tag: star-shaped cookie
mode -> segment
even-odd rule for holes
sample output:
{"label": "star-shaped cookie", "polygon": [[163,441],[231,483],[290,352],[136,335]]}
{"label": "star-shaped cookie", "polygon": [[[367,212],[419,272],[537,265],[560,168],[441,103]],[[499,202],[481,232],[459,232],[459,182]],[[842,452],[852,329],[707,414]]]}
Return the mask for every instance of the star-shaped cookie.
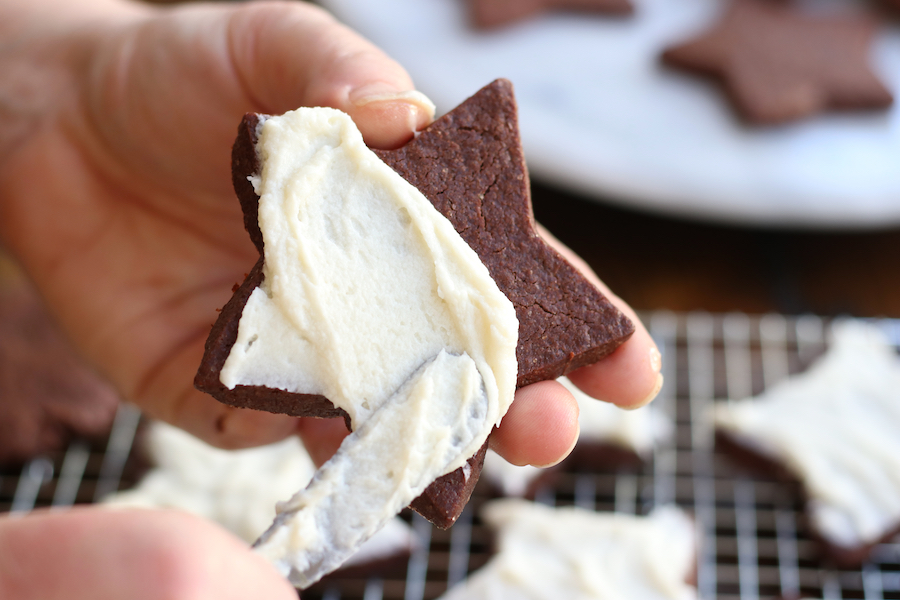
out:
{"label": "star-shaped cookie", "polygon": [[670,48],[661,57],[666,64],[719,79],[741,115],[751,124],[775,124],[799,119],[825,110],[868,109],[884,108],[892,104],[892,95],[869,67],[869,53],[875,30],[874,22],[855,16],[828,16],[804,14],[788,7],[761,0],[734,0],[726,9],[720,21],[708,31],[693,39]]}
{"label": "star-shaped cookie", "polygon": [[468,0],[470,20],[474,26],[483,29],[491,29],[501,27],[533,17],[542,13],[554,10],[603,13],[613,15],[630,15],[633,11],[633,6],[630,0]]}
{"label": "star-shaped cookie", "polygon": [[801,483],[804,492],[807,521],[825,559],[841,568],[858,568],[871,554],[876,545],[890,540],[900,533],[900,403],[896,391],[900,385],[900,360],[887,335],[877,326],[860,321],[837,321],[832,325],[829,350],[803,373],[798,373],[754,397],[715,403],[711,411],[716,430],[716,446],[731,457],[764,477]]}
{"label": "star-shaped cookie", "polygon": [[646,516],[621,513],[600,512],[572,506],[555,507],[513,499],[493,500],[481,507],[481,520],[497,532],[496,551],[488,563],[441,596],[438,600],[539,599],[564,599],[593,600],[611,598],[630,598],[648,600],[696,600],[697,541],[695,524],[689,516],[673,505],[659,506]]}
{"label": "star-shaped cookie", "polygon": [[[401,149],[377,152],[378,156],[414,186],[443,214],[480,258],[499,287],[515,306],[519,325],[517,386],[554,378],[607,356],[633,333],[634,325],[567,261],[543,241],[535,231],[528,176],[519,138],[516,107],[510,82],[498,79],[437,121]],[[220,382],[220,372],[237,338],[239,318],[250,294],[263,279],[264,244],[257,220],[258,197],[248,178],[261,170],[254,146],[260,115],[249,115],[243,120],[233,151],[234,185],[244,211],[246,227],[261,256],[258,262],[220,314],[207,341],[205,354],[194,384],[226,404],[302,416],[333,417],[346,415],[322,396],[292,393],[262,386],[236,386],[231,390]],[[461,512],[480,473],[486,445],[467,465],[438,479],[411,506],[439,526],[449,526]]]}
{"label": "star-shaped cookie", "polygon": [[[268,528],[276,514],[276,503],[289,499],[301,485],[313,478],[316,468],[303,445],[298,438],[290,438],[270,445],[240,450],[225,450],[212,447],[183,431],[162,422],[152,421],[141,434],[141,449],[153,466],[132,489],[116,492],[102,500],[103,506],[181,510],[217,523],[248,543],[252,543]],[[409,556],[417,544],[414,532],[401,518],[394,517],[333,575],[350,577],[385,576],[389,573],[404,574]]]}

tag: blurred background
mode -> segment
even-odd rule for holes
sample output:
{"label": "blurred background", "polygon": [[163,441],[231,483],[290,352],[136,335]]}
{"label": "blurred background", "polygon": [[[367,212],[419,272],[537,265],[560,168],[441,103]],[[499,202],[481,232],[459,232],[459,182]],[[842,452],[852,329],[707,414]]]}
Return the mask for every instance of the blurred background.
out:
{"label": "blurred background", "polygon": [[[663,67],[658,57],[667,46],[684,41],[711,26],[726,3],[716,0],[635,0],[632,16],[616,17],[549,11],[522,21],[488,30],[474,28],[461,0],[354,2],[350,0],[322,0],[321,4],[387,50],[409,70],[418,87],[435,101],[441,114],[497,76],[509,78],[515,84],[525,151],[533,181],[535,216],[587,260],[614,291],[638,309],[693,310],[896,316],[900,315],[900,245],[900,110],[895,107],[884,111],[817,115],[780,126],[754,127],[743,124],[715,83]],[[900,90],[900,18],[882,13],[877,3],[821,1],[817,4],[849,12],[864,10],[878,22],[869,63],[890,89]]]}
{"label": "blurred background", "polygon": [[[463,0],[320,0],[320,4],[384,49],[408,69],[419,89],[436,102],[439,116],[498,76],[515,84],[536,219],[588,261],[611,289],[643,314],[664,351],[667,384],[658,404],[681,426],[671,448],[663,448],[631,480],[615,471],[591,480],[591,506],[620,510],[623,505],[634,513],[660,500],[677,500],[708,516],[702,526],[717,536],[704,559],[709,566],[700,587],[705,596],[756,598],[802,591],[819,597],[900,598],[900,544],[885,544],[874,566],[838,573],[819,569],[796,493],[752,484],[713,460],[710,447],[694,447],[692,412],[703,403],[731,393],[721,358],[728,343],[747,344],[747,378],[755,392],[809,363],[809,357],[822,351],[828,316],[900,318],[900,105],[878,111],[826,113],[775,126],[747,126],[715,82],[665,68],[658,58],[663,49],[699,34],[715,22],[726,4],[723,0],[633,0],[634,14],[614,17],[551,11],[490,30],[473,27]],[[0,383],[3,394],[22,394],[23,403],[42,393],[53,407],[99,397],[92,419],[84,420],[52,408],[37,434],[19,432],[11,419],[0,413],[0,438],[19,440],[0,461],[0,510],[54,503],[64,441],[73,433],[90,441],[80,446],[85,462],[67,502],[99,500],[107,491],[130,486],[138,477],[124,467],[139,416],[119,413],[126,432],[111,456],[106,438],[116,407],[110,392],[71,356],[62,379],[79,383],[59,386],[37,366],[39,356],[60,356],[64,343],[40,311],[40,302],[13,262],[0,254]],[[900,94],[900,17],[885,6],[892,0],[795,0],[793,7],[865,14],[876,25],[868,63],[894,95]],[[437,597],[450,581],[487,560],[488,546],[476,523],[468,533],[433,532],[419,522],[419,534],[431,536],[432,559],[425,554],[423,570],[445,578],[418,596],[385,582],[384,597]],[[578,498],[574,477],[557,490],[563,504]],[[376,598],[363,581],[353,592],[321,597]],[[454,547],[466,548],[462,567],[447,567]],[[21,467],[23,458],[42,453],[47,459]],[[741,533],[740,515],[756,520]],[[708,346],[686,358],[698,339]],[[793,557],[783,554],[783,543],[794,544]],[[697,367],[696,357],[709,357],[709,365]],[[26,312],[33,327],[19,327]]]}
{"label": "blurred background", "polygon": [[[662,67],[658,56],[666,47],[689,38],[712,25],[725,3],[720,0],[635,0],[632,16],[610,16],[552,10],[491,30],[473,28],[464,0],[319,0],[321,4],[405,65],[419,88],[436,102],[440,115],[495,78],[506,77],[515,84],[537,219],[585,258],[611,288],[637,309],[900,317],[900,179],[900,107],[884,111],[817,115],[773,128],[744,125],[715,83]],[[885,8],[889,0],[798,0],[800,7],[864,14],[877,23],[869,64],[892,92],[900,91],[900,16]]]}

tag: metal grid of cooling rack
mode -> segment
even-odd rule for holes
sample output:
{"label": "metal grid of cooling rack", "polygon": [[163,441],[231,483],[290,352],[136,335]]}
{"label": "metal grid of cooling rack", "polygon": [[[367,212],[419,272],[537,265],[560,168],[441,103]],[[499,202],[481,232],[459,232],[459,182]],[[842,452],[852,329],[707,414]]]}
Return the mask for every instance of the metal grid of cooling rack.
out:
{"label": "metal grid of cooling rack", "polygon": [[[805,524],[798,492],[793,486],[745,475],[714,451],[712,431],[702,415],[713,400],[750,396],[805,367],[827,347],[827,321],[812,316],[679,314],[656,312],[642,315],[664,356],[665,385],[656,403],[676,424],[676,435],[655,449],[653,459],[637,471],[596,470],[563,472],[550,488],[539,489],[535,500],[552,505],[577,505],[595,510],[645,514],[655,505],[675,502],[695,515],[700,545],[697,574],[699,597],[750,600],[781,597],[892,599],[900,599],[900,539],[876,547],[871,560],[858,570],[828,570],[817,562],[815,548]],[[420,539],[420,548],[411,555],[404,575],[365,579],[331,579],[303,593],[304,599],[341,600],[425,600],[434,598],[489,560],[492,536],[478,518],[479,507],[489,499],[486,486],[479,486],[459,521],[449,531],[438,530],[416,515],[407,515]],[[98,500],[110,492],[131,485],[126,466],[140,415],[127,405],[118,412],[109,441],[99,447],[75,440],[64,453],[36,458],[17,471],[0,470],[0,512],[24,513],[36,506],[61,507]],[[900,346],[900,321],[878,320],[896,346]]]}
{"label": "metal grid of cooling rack", "polygon": [[36,457],[25,464],[20,470],[0,469],[0,513],[7,512],[13,517],[22,515],[38,507],[61,509],[77,504],[96,502],[122,487],[128,487],[135,482],[123,477],[132,451],[133,442],[140,418],[139,410],[130,405],[124,404],[119,407],[108,438],[101,444],[79,439],[72,441],[65,451]]}

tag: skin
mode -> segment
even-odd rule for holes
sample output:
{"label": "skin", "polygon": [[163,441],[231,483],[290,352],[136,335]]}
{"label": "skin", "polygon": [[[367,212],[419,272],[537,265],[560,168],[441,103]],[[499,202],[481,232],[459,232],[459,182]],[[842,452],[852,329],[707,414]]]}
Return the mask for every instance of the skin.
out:
{"label": "skin", "polygon": [[[138,405],[147,415],[173,423],[219,447],[238,448],[273,442],[300,433],[318,463],[328,458],[345,434],[342,423],[229,408],[193,388],[192,381],[215,310],[223,305],[256,259],[231,188],[229,151],[240,117],[248,111],[278,114],[302,105],[337,107],[351,115],[372,148],[398,148],[434,118],[429,105],[405,93],[415,89],[403,67],[319,9],[305,3],[201,4],[162,8],[119,0],[0,0],[0,175],[0,242],[24,267],[76,348],[117,387],[122,397]],[[566,389],[552,381],[520,389],[491,446],[514,464],[551,465],[566,457],[577,439],[577,405]],[[649,335],[626,304],[610,293],[609,298],[635,319],[637,333],[608,359],[570,375],[573,381],[592,396],[626,407],[643,406],[661,386],[659,355]],[[0,536],[14,536],[21,548],[40,546],[40,536],[23,534],[27,525],[42,526],[40,516],[18,521],[0,520]],[[71,526],[88,545],[116,541],[109,525],[93,537],[80,528],[93,517],[80,515]],[[132,536],[154,533],[139,512],[116,520]],[[547,234],[549,239],[601,284],[585,265]],[[53,514],[52,526],[68,536],[65,520]],[[31,597],[3,595],[4,568],[0,558],[0,597]],[[178,597],[207,598],[194,592]],[[109,552],[110,561],[124,556]]]}
{"label": "skin", "polygon": [[0,547],[16,550],[0,557],[0,597],[11,600],[123,600],[245,600],[249,598],[264,598],[268,600],[297,600],[296,591],[265,559],[248,551],[244,542],[212,523],[180,512],[139,510],[103,510],[79,508],[62,513],[39,512],[20,519],[0,520]]}

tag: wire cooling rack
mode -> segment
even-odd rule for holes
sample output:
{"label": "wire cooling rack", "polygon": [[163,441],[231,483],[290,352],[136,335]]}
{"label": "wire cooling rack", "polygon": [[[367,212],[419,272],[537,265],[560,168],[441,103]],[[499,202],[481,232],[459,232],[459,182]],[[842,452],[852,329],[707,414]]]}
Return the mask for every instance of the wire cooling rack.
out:
{"label": "wire cooling rack", "polygon": [[[644,514],[657,505],[675,503],[694,514],[700,547],[697,565],[697,585],[701,599],[825,598],[900,599],[900,539],[877,546],[870,561],[854,571],[823,568],[804,520],[798,489],[792,485],[744,474],[713,450],[713,431],[702,416],[713,400],[747,397],[804,368],[827,347],[828,322],[813,316],[680,314],[655,312],[642,315],[663,354],[665,384],[656,405],[676,424],[674,436],[654,449],[653,457],[637,470],[596,469],[588,471],[564,471],[550,487],[538,490],[536,501],[552,505],[576,505],[596,510]],[[17,470],[0,470],[0,511],[21,514],[38,507],[61,507],[96,501],[109,493],[133,485],[132,444],[141,415],[133,408],[125,405],[119,410],[109,439],[102,446],[77,439],[62,453],[38,457]],[[429,600],[489,561],[493,534],[478,519],[479,506],[489,499],[488,486],[480,484],[458,522],[449,531],[438,530],[416,515],[406,514],[421,542],[401,573],[370,579],[333,578],[303,593],[303,599],[342,600]],[[900,347],[900,321],[878,320],[894,344]]]}

